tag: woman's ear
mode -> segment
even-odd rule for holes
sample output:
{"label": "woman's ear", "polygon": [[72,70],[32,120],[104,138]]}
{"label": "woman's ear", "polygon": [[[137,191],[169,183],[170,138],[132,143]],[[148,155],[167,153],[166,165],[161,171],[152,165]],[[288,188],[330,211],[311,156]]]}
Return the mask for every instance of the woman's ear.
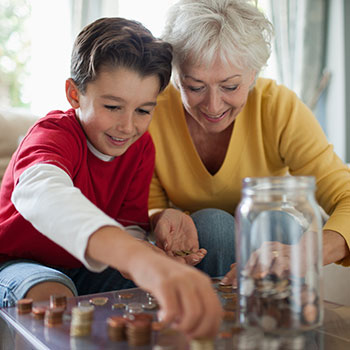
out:
{"label": "woman's ear", "polygon": [[256,81],[257,75],[255,70],[251,70],[249,80],[249,86],[252,87],[254,86],[252,85],[254,85]]}
{"label": "woman's ear", "polygon": [[66,80],[65,88],[66,94],[66,96],[68,101],[73,108],[76,109],[80,107],[80,104],[79,99],[80,93],[76,85],[73,80],[73,79],[70,78]]}

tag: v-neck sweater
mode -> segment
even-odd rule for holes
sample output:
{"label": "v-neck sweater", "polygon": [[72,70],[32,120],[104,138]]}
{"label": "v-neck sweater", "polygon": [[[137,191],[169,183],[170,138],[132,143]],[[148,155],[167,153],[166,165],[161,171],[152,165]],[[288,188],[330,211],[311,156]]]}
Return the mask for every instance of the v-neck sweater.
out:
{"label": "v-neck sweater", "polygon": [[237,116],[225,158],[219,170],[213,175],[208,171],[198,155],[188,129],[180,93],[172,84],[158,97],[157,104],[149,130],[156,148],[156,159],[155,170],[151,184],[149,202],[149,209],[175,207],[191,213],[204,208],[219,208],[233,214],[241,198],[242,179],[246,177],[281,176],[288,174],[294,175],[315,176],[317,186],[316,197],[318,202],[331,217],[323,228],[341,232],[350,247],[350,227],[347,222],[350,215],[350,173],[348,168],[334,152],[333,147],[328,141],[319,123],[308,107],[298,98],[294,92],[270,79],[259,78],[250,92],[245,106]]}

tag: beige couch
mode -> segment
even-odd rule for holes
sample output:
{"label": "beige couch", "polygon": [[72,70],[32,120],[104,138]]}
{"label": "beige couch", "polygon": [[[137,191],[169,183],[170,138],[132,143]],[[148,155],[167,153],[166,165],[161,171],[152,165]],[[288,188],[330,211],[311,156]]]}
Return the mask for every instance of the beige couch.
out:
{"label": "beige couch", "polygon": [[4,111],[0,110],[0,182],[2,178],[9,161],[13,153],[30,126],[34,123],[37,118],[33,115],[27,113],[21,112],[12,112]]}

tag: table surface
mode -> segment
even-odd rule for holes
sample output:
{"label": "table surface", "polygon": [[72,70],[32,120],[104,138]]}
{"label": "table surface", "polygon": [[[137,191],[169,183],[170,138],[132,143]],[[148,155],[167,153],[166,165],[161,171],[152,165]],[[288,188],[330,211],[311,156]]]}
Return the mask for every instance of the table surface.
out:
{"label": "table surface", "polygon": [[[18,315],[15,307],[5,308],[0,308],[0,349],[82,349],[86,350],[93,349],[115,349],[126,350],[130,348],[126,342],[113,342],[108,339],[106,321],[109,316],[126,313],[125,311],[113,310],[112,305],[119,302],[145,304],[148,300],[146,293],[138,288],[84,296],[68,299],[67,311],[62,325],[51,328],[45,327],[43,320],[34,319],[31,314]],[[324,319],[323,326],[314,330],[289,337],[264,335],[258,330],[249,330],[227,339],[216,338],[215,343],[215,349],[224,350],[228,349],[287,350],[297,350],[301,349],[314,350],[350,350],[350,307],[324,301]],[[108,302],[103,306],[95,306],[92,334],[87,337],[70,337],[69,333],[70,325],[70,309],[82,301],[88,301],[94,297],[108,297]],[[151,345],[133,347],[132,349],[146,350],[150,349],[163,350],[177,349],[182,350],[192,349],[189,343],[181,333],[169,330],[160,332],[153,331]],[[129,293],[133,295],[132,299],[121,300],[119,294]],[[234,323],[224,321],[222,328],[232,327]],[[49,303],[35,303],[35,305],[47,306]],[[156,320],[156,311],[146,311],[152,313]]]}

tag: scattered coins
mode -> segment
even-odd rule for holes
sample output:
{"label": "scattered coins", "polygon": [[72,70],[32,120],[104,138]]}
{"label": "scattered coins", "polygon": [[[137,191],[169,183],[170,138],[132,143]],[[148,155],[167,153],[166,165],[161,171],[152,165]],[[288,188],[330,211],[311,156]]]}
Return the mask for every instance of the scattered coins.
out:
{"label": "scattered coins", "polygon": [[47,308],[45,307],[34,306],[32,309],[32,313],[34,318],[37,319],[44,319],[45,313]]}
{"label": "scattered coins", "polygon": [[96,306],[101,306],[105,305],[108,301],[108,297],[97,297],[90,299],[90,303]]}
{"label": "scattered coins", "polygon": [[174,254],[177,256],[182,256],[180,257],[187,256],[193,253],[192,251],[188,250],[176,250],[178,251],[174,251]]}
{"label": "scattered coins", "polygon": [[120,299],[132,299],[134,296],[134,294],[132,293],[118,293],[119,300]]}
{"label": "scattered coins", "polygon": [[158,308],[158,304],[154,302],[150,301],[147,303],[142,304],[142,308],[145,310],[154,310]]}
{"label": "scattered coins", "polygon": [[124,309],[126,308],[126,304],[122,303],[115,303],[112,305],[112,309]]}
{"label": "scattered coins", "polygon": [[143,312],[143,308],[141,303],[135,302],[134,303],[130,303],[126,305],[126,309],[127,313],[132,314],[139,314]]}

